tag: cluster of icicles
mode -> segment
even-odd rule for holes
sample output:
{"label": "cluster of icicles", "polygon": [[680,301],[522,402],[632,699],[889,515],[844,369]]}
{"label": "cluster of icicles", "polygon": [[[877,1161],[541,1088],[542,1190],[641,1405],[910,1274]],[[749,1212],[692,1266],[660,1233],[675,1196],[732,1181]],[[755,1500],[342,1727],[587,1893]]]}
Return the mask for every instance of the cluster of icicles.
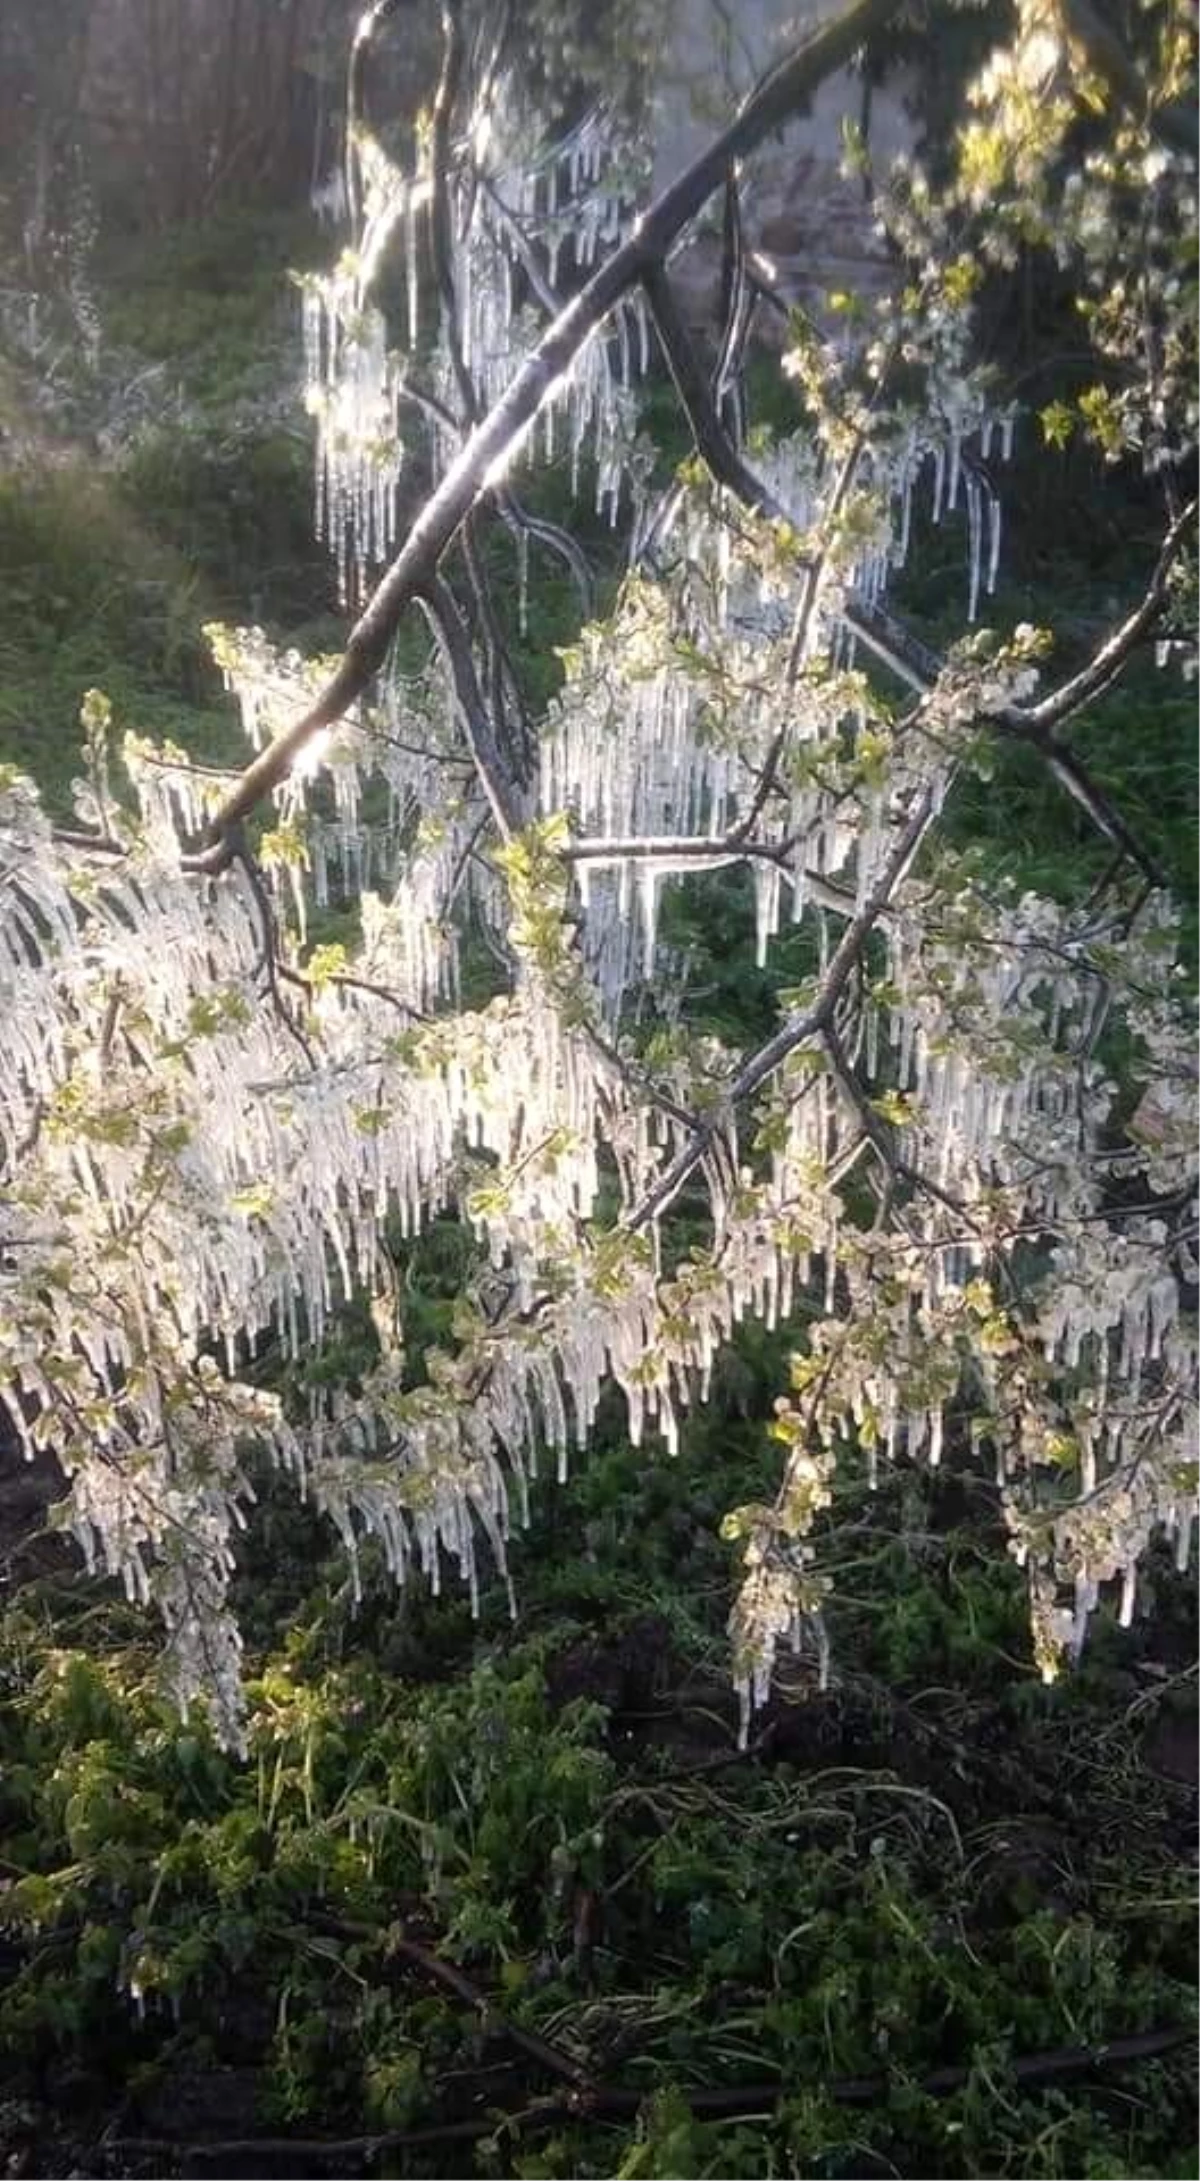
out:
{"label": "cluster of icicles", "polygon": [[308,276],[301,286],[306,406],[316,425],[315,531],[334,553],[342,598],[360,595],[366,588],[370,569],[389,558],[396,539],[397,491],[405,456],[400,427],[400,404],[403,381],[399,360],[389,348],[386,321],[372,300],[360,256],[348,250],[331,276]]}
{"label": "cluster of icicles", "polygon": [[[501,1546],[508,1471],[522,1473],[536,1435],[560,1448],[586,1437],[606,1377],[625,1386],[635,1437],[653,1419],[671,1434],[688,1372],[704,1373],[736,1318],[774,1292],[786,1310],[798,1268],[780,1256],[769,1225],[734,1235],[721,1277],[697,1299],[695,1332],[673,1348],[656,1339],[657,1287],[649,1260],[633,1256],[626,1280],[591,1285],[579,1242],[595,1210],[606,1141],[635,1202],[679,1145],[678,1125],[649,1122],[609,1059],[540,996],[535,982],[482,1010],[416,1023],[439,999],[444,969],[434,947],[413,947],[410,896],[421,887],[417,855],[392,900],[366,899],[356,977],[313,992],[307,1054],[264,987],[261,903],[242,871],[201,882],[182,872],[148,806],[142,847],[86,870],[57,845],[33,797],[5,791],[0,976],[8,1032],[0,1075],[0,1157],[10,1178],[1,1271],[0,1391],[25,1444],[53,1448],[73,1480],[67,1516],[87,1555],[165,1612],[177,1696],[211,1695],[223,1733],[238,1738],[237,1640],[222,1603],[247,1486],[238,1449],[254,1437],[300,1475],[346,1531],[375,1529],[398,1576],[416,1556],[435,1580],[445,1550],[473,1583],[476,1527]],[[445,1205],[457,1205],[477,1231],[510,1310],[527,1310],[536,1333],[488,1338],[482,1386],[467,1385],[468,1344],[454,1385],[406,1395],[388,1350],[356,1400],[342,1396],[298,1434],[273,1398],[237,1382],[238,1359],[272,1331],[293,1354],[320,1340],[342,1300],[385,1284],[384,1224],[410,1235]],[[556,1254],[575,1268],[572,1297],[538,1326],[539,1277]],[[206,1351],[222,1341],[229,1375],[217,1372]],[[647,1376],[646,1355],[656,1349],[667,1377]],[[146,768],[150,794],[162,796],[158,770]]]}
{"label": "cluster of icicles", "polygon": [[[497,121],[486,133],[486,171],[481,188],[473,177],[461,187],[456,264],[459,354],[484,413],[498,402],[522,363],[537,332],[598,261],[628,237],[635,208],[627,190],[632,158],[602,113],[592,112],[568,138],[528,164],[515,131],[505,137]],[[594,469],[596,510],[617,521],[632,448],[636,415],[632,390],[649,362],[649,325],[639,288],[619,303],[604,327],[585,344],[541,410],[530,449],[548,460],[567,457],[572,491],[578,494],[584,460]],[[439,394],[453,414],[462,396],[445,342],[439,356]],[[513,86],[497,103],[497,113],[519,113]],[[447,460],[454,448],[443,432],[438,451]]]}
{"label": "cluster of icicles", "polygon": [[[224,1599],[247,1486],[239,1450],[254,1438],[304,1479],[351,1549],[370,1531],[398,1578],[418,1563],[436,1585],[445,1553],[474,1588],[479,1534],[502,1563],[510,1500],[547,1446],[561,1469],[591,1431],[604,1385],[622,1389],[634,1443],[653,1427],[674,1447],[681,1410],[707,1394],[714,1358],[744,1316],[783,1323],[803,1294],[825,1312],[809,1339],[828,1364],[818,1435],[876,1425],[878,1444],[937,1460],[964,1364],[993,1407],[998,1472],[1016,1493],[1062,1415],[1037,1389],[1009,1413],[1004,1361],[971,1332],[970,1286],[1031,1236],[1057,1253],[1031,1337],[1064,1379],[1082,1359],[1104,1391],[1094,1417],[1071,1410],[1085,1488],[1046,1533],[1013,1518],[1052,1649],[1077,1639],[1100,1582],[1131,1569],[1153,1523],[1189,1534],[1177,1473],[1193,1358],[1153,1220],[1105,1224],[1097,1157],[1110,1099],[1091,1053],[1103,997],[1081,932],[1048,904],[975,905],[975,931],[940,933],[929,901],[904,880],[885,916],[889,996],[838,1019],[850,1067],[894,1094],[881,1125],[819,1045],[779,1083],[771,1153],[747,1164],[728,1091],[741,1056],[694,1047],[648,1098],[618,1049],[631,995],[660,1003],[659,895],[666,878],[738,861],[744,822],[767,851],[752,862],[760,962],[786,909],[818,926],[817,971],[889,866],[902,811],[943,788],[957,722],[939,717],[940,744],[884,745],[853,653],[908,545],[914,488],[929,483],[935,516],[966,501],[972,609],[995,573],[1000,521],[985,459],[1012,431],[965,396],[942,420],[861,464],[878,518],[854,565],[808,578],[738,546],[717,508],[678,492],[648,529],[652,575],[631,583],[609,628],[586,634],[541,741],[540,813],[572,820],[585,968],[607,1029],[564,1015],[529,962],[490,1006],[456,1011],[456,925],[469,910],[503,946],[507,898],[477,846],[486,815],[440,665],[324,737],[279,793],[269,896],[239,863],[209,882],[181,869],[179,837],[202,833],[224,784],[179,755],[128,746],[140,817],[123,858],[59,847],[29,791],[6,785],[0,805],[0,1152],[8,1178],[0,1266],[0,1392],[23,1439],[56,1450],[73,1480],[67,1515],[86,1551],[165,1612],[177,1694],[209,1693],[226,1738],[239,1736],[238,1645]],[[410,347],[418,339],[426,176],[403,179],[372,149],[359,152],[359,247],[305,302],[323,524],[349,590],[393,542],[401,372],[370,300],[384,246],[404,232]],[[623,234],[628,212],[594,119],[523,179],[501,143],[475,146],[476,186],[456,198],[460,357],[486,402],[510,383],[531,309]],[[378,1366],[296,1422],[235,1374],[263,1337],[296,1353],[321,1340],[346,1297],[391,1293],[386,1230],[408,1238],[449,1208],[478,1239],[480,1265],[452,1355],[434,1355],[427,1384],[408,1383],[399,1329],[378,1309]],[[634,305],[588,347],[540,425],[595,461],[601,497],[614,513],[631,437],[627,390],[644,358],[644,326]],[[217,633],[217,652],[255,747],[306,709],[318,672],[244,631]],[[711,1246],[664,1272],[657,1223],[638,1210],[691,1140],[687,1112],[703,1092]],[[744,1696],[762,1687],[800,1585],[783,1557],[766,1565],[742,1620]],[[877,1179],[880,1125],[933,1190],[906,1189],[885,1232],[846,1224],[838,1190],[852,1172]],[[762,457],[763,479],[802,535],[819,519],[832,483],[801,445],[784,442]],[[303,959],[308,894],[361,898],[361,946]],[[437,386],[451,407],[462,392],[445,346]],[[1074,1579],[1074,1606],[1060,1603],[1057,1568]],[[779,792],[756,795],[768,759]]]}
{"label": "cluster of icicles", "polygon": [[[395,1050],[406,998],[423,1009],[437,999],[435,950],[413,948],[407,887],[391,902],[364,903],[364,953],[355,966],[379,991],[330,985],[313,1003],[313,1066],[263,989],[260,906],[241,873],[200,884],[152,849],[80,879],[30,798],[6,794],[0,977],[6,1032],[0,1076],[0,1155],[8,1181],[0,1262],[0,1392],[22,1440],[57,1452],[73,1482],[66,1515],[89,1559],[122,1577],[132,1597],[154,1595],[168,1620],[173,1684],[182,1701],[204,1688],[228,1737],[238,1737],[237,1644],[223,1601],[239,1510],[248,1493],[238,1449],[255,1437],[345,1503],[337,1461],[293,1431],[274,1400],[237,1384],[237,1359],[273,1328],[292,1351],[320,1338],[333,1308],[359,1286],[378,1287],[383,1221],[410,1233],[438,1206],[458,1199],[472,1173],[505,1175],[504,1204],[490,1215],[493,1253],[513,1255],[527,1234],[586,1220],[596,1190],[596,1086],[545,1009],[520,999],[446,1021],[428,1053],[406,1061]],[[385,1486],[363,1473],[361,1520],[383,1519],[394,1559],[399,1524],[432,1573],[443,1547],[469,1559],[473,1512],[491,1526],[496,1487],[488,1469],[436,1472],[429,1432],[415,1417]],[[228,1378],[206,1362],[214,1338],[227,1347]]]}
{"label": "cluster of icicles", "polygon": [[[995,488],[981,483],[983,448],[1011,449],[1012,414],[994,417],[965,390],[941,431],[912,427],[897,450],[864,454],[862,470],[878,509],[876,531],[849,568],[823,579],[815,604],[807,603],[806,577],[733,550],[729,526],[701,500],[676,493],[653,531],[660,582],[635,584],[605,629],[586,632],[541,739],[540,803],[544,813],[566,810],[591,846],[577,867],[591,962],[609,1013],[617,1013],[629,984],[654,978],[660,898],[663,882],[705,869],[702,843],[712,842],[711,867],[731,859],[720,848],[758,806],[757,785],[769,758],[785,790],[764,808],[753,831],[766,852],[751,859],[759,964],[786,910],[797,923],[813,905],[863,906],[893,844],[879,788],[846,793],[846,771],[875,722],[866,687],[852,672],[856,646],[908,551],[913,493],[927,477],[937,518],[966,491],[970,516],[972,614],[981,580],[994,582],[1001,529]],[[762,478],[801,536],[814,532],[833,482],[800,439],[779,443],[759,465]],[[889,762],[888,794],[904,799],[912,761],[900,750]],[[621,854],[620,842],[664,842],[658,853]],[[985,521],[991,526],[987,568],[978,558]]]}
{"label": "cluster of icicles", "polygon": [[[1035,1550],[1043,1566],[1032,1592],[1044,1671],[1064,1649],[1077,1656],[1102,1582],[1122,1578],[1121,1620],[1133,1616],[1137,1566],[1155,1527],[1174,1537],[1181,1567],[1187,1562],[1195,1498],[1186,1481],[1197,1425],[1195,1328],[1181,1316],[1179,1279],[1167,1253],[1168,1228],[1151,1210],[1109,1222],[1104,1216],[1109,1180],[1104,1146],[1116,1091],[1094,1055],[1108,1005],[1114,942],[1133,990],[1146,974],[1161,981],[1162,943],[1175,930],[1166,899],[1158,894],[1112,929],[1032,896],[997,904],[973,898],[966,926],[960,908],[940,933],[935,905],[917,900],[888,920],[889,977],[905,996],[886,1016],[895,1079],[912,1094],[912,1122],[901,1131],[905,1155],[961,1213],[952,1249],[942,1243],[942,1269],[960,1284],[997,1259],[1016,1262],[1034,1239],[1048,1249],[1029,1333],[1052,1368],[1058,1394],[1031,1395],[1018,1424],[993,1430],[999,1483],[1019,1489],[1065,1431],[1078,1461],[1079,1494],[1042,1527],[1017,1489],[1009,1502],[1015,1549],[1023,1564]],[[935,1197],[909,1209],[909,1231],[918,1242],[934,1244],[948,1217]],[[1194,1143],[1154,1183],[1185,1193],[1195,1185]],[[868,1072],[874,1074],[882,1022],[872,1012],[864,1030]],[[1190,1054],[1187,1026],[1175,1022],[1175,1069],[1186,1074]],[[1148,1148],[1128,1148],[1120,1173],[1146,1176]],[[1046,1568],[1070,1575],[1073,1606],[1061,1607]],[[937,1307],[929,1279],[919,1310]]]}
{"label": "cluster of icicles", "polygon": [[[568,138],[532,158],[522,149],[537,137],[513,83],[496,86],[488,115],[446,177],[455,289],[455,328],[438,327],[428,401],[414,387],[411,399],[426,417],[439,467],[453,458],[464,422],[464,373],[472,412],[484,414],[502,397],[537,333],[579,281],[628,234],[634,211],[628,179],[638,160],[601,110],[587,114]],[[343,597],[358,596],[396,543],[397,488],[404,459],[399,410],[407,390],[406,359],[415,357],[422,334],[423,295],[429,283],[431,181],[428,144],[419,148],[417,171],[406,175],[368,135],[360,134],[351,148],[355,186],[343,198],[359,207],[356,236],[329,276],[305,275],[302,287],[307,405],[316,422],[316,528],[334,552]],[[616,523],[632,451],[635,417],[631,388],[648,364],[650,331],[640,289],[618,305],[606,327],[585,344],[542,408],[536,445],[548,460],[566,451],[576,489],[585,457],[595,468],[596,507]],[[404,348],[394,347],[374,292],[385,253],[396,247],[403,257],[405,303]]]}
{"label": "cluster of icicles", "polygon": [[[1158,1237],[1144,1221],[1117,1237],[1093,1220],[1100,1188],[1079,1145],[1105,1124],[1105,1088],[1055,1056],[1087,1047],[1098,1001],[1084,943],[1048,905],[1025,900],[940,937],[924,900],[899,901],[888,923],[890,984],[906,997],[843,1027],[871,1077],[884,1050],[914,1106],[900,1144],[942,1192],[906,1204],[899,1235],[865,1256],[859,1231],[843,1232],[837,1184],[870,1149],[854,1102],[827,1066],[791,1080],[769,1176],[751,1185],[729,1111],[703,1164],[715,1244],[663,1277],[654,1229],[620,1248],[593,1223],[604,1172],[616,1170],[629,1212],[686,1142],[686,1123],[645,1104],[605,1047],[563,1021],[534,978],[485,1009],[429,1019],[449,989],[440,926],[447,842],[414,850],[391,898],[366,897],[356,979],[313,992],[308,1056],[263,988],[261,905],[237,868],[214,883],[188,879],[157,822],[161,772],[147,768],[147,827],[140,852],[81,874],[25,791],[6,790],[0,973],[9,1031],[0,1075],[0,1144],[8,1174],[0,1376],[17,1430],[59,1452],[74,1478],[69,1518],[87,1551],[166,1612],[177,1693],[214,1695],[224,1732],[237,1739],[237,1641],[222,1604],[245,1485],[237,1450],[252,1435],[303,1476],[348,1540],[374,1532],[398,1577],[418,1561],[434,1581],[447,1552],[474,1588],[477,1534],[502,1556],[510,1479],[522,1486],[542,1444],[559,1460],[587,1439],[606,1382],[623,1389],[634,1442],[652,1425],[674,1445],[682,1407],[706,1393],[714,1358],[742,1316],[782,1322],[815,1281],[832,1357],[822,1431],[877,1415],[882,1445],[936,1458],[958,1373],[929,1376],[928,1356],[949,1353],[967,1285],[1028,1224],[1063,1235],[1040,1335],[1047,1358],[1068,1373],[1089,1341],[1106,1361],[1106,1405],[1085,1445],[1085,1478],[1101,1486],[1062,1514],[1055,1549],[1078,1573],[1073,1642],[1101,1580],[1132,1568],[1149,1525],[1166,1521],[1186,1548],[1187,1514],[1169,1465],[1147,1457],[1147,1388],[1158,1438],[1179,1443],[1191,1357]],[[293,1352],[320,1338],[345,1296],[386,1287],[385,1221],[409,1235],[448,1205],[475,1227],[487,1262],[475,1323],[425,1388],[406,1389],[401,1354],[384,1341],[377,1371],[295,1430],[272,1401],[234,1376],[244,1345],[274,1329]],[[997,1458],[1009,1484],[1039,1456],[996,1424]],[[778,1631],[776,1613],[746,1674],[757,1686]],[[213,1337],[225,1340],[229,1378],[206,1361]],[[1063,1609],[1047,1590],[1046,1628],[1061,1639]],[[77,1358],[66,1400],[52,1358]],[[856,1352],[846,1322],[871,1328],[875,1345]],[[414,904],[425,900],[430,933],[414,945]]]}

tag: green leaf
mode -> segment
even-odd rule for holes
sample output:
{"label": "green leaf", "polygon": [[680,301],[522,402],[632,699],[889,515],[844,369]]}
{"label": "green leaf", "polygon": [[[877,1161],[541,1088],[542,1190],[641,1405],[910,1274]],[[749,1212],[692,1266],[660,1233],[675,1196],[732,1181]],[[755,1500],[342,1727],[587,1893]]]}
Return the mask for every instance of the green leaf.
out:
{"label": "green leaf", "polygon": [[1045,406],[1039,413],[1039,419],[1045,444],[1064,449],[1073,435],[1076,423],[1075,415],[1067,404],[1056,400]]}

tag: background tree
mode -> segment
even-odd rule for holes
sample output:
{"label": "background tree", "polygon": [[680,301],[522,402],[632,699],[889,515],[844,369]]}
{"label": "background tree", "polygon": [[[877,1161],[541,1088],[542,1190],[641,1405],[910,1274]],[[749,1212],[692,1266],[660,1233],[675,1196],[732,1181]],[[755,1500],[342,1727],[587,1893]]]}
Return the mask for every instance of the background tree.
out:
{"label": "background tree", "polygon": [[337,154],[338,120],[326,78],[337,76],[353,20],[345,0],[223,0],[165,6],[158,0],[58,0],[51,6],[13,0],[0,31],[5,128],[0,156],[0,174],[30,272],[42,272],[54,244],[61,246],[78,216],[78,196],[84,181],[104,221],[141,231],[202,217],[247,197],[280,201],[301,177],[319,181]]}

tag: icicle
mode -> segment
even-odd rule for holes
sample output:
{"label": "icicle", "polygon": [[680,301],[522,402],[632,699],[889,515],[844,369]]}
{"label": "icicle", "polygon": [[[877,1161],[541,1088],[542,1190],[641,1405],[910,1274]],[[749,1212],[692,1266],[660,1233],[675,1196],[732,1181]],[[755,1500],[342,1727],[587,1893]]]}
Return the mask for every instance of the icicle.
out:
{"label": "icicle", "polygon": [[936,1404],[930,1414],[929,1423],[928,1462],[931,1469],[940,1466],[943,1449],[944,1416],[941,1404]]}
{"label": "icicle", "polygon": [[956,427],[951,430],[950,447],[949,474],[946,495],[946,507],[952,511],[957,507],[961,468],[962,441],[960,431]]}
{"label": "icicle", "polygon": [[990,524],[990,536],[987,577],[987,588],[989,596],[994,593],[998,574],[1001,544],[1002,510],[998,494],[992,494],[990,498],[989,510]]}
{"label": "icicle", "polygon": [[406,190],[404,219],[405,229],[406,290],[408,344],[410,351],[415,351],[418,339],[419,289],[418,237],[415,187],[411,186]]}
{"label": "icicle", "polygon": [[649,980],[653,975],[656,946],[659,888],[659,873],[653,863],[648,860],[639,868],[638,879],[639,902],[643,932],[643,974]]}
{"label": "icicle", "polygon": [[765,967],[769,939],[778,931],[779,917],[780,871],[778,865],[760,859],[755,865],[754,880],[756,911],[756,960],[759,967]]}
{"label": "icicle", "polygon": [[969,593],[968,618],[973,624],[977,616],[981,573],[982,494],[977,478],[968,474],[966,486],[969,552]]}
{"label": "icicle", "polygon": [[940,524],[942,514],[945,471],[945,456],[943,444],[939,441],[932,450],[932,457],[934,465],[934,492],[932,512],[932,520],[935,525]]}
{"label": "icicle", "polygon": [[517,542],[518,586],[518,630],[522,640],[528,636],[528,575],[529,559],[527,531],[523,527],[518,531]]}

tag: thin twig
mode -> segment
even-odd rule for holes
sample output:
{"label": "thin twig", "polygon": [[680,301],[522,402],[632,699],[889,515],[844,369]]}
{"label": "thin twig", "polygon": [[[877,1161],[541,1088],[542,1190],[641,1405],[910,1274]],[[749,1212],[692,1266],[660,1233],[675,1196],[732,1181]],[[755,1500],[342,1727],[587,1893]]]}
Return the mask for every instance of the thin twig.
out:
{"label": "thin twig", "polygon": [[428,577],[418,596],[430,619],[449,665],[462,723],[482,785],[502,838],[507,840],[520,828],[521,816],[515,788],[500,751],[479,684],[468,633],[452,591],[440,575]]}
{"label": "thin twig", "polygon": [[[107,2155],[180,2155],[206,2166],[262,2157],[330,2162],[369,2159],[388,2151],[443,2143],[476,2141],[505,2129],[542,2129],[573,2121],[634,2120],[652,2094],[649,2089],[581,2088],[567,2095],[536,2102],[518,2113],[488,2115],[418,2130],[391,2131],[343,2138],[249,2138],[197,2143],[168,2138],[116,2137],[99,2146]],[[1161,2058],[1193,2041],[1193,2030],[1183,2026],[1163,2028],[1085,2046],[1053,2048],[1009,2059],[1006,2070],[1020,2085],[1033,2087]],[[721,2119],[773,2113],[781,2102],[797,2094],[794,2082],[766,2081],[693,2089],[676,2086],[681,2099],[698,2119]],[[833,2103],[849,2107],[882,2104],[903,2077],[899,2073],[827,2078],[816,2087]],[[970,2066],[946,2066],[916,2077],[914,2087],[927,2096],[946,2097],[965,2087],[972,2076]]]}
{"label": "thin twig", "polygon": [[[870,896],[845,928],[825,972],[820,993],[812,1005],[790,1021],[750,1057],[728,1088],[727,1103],[743,1102],[769,1078],[796,1047],[819,1035],[832,1019],[838,999],[857,964],[867,940],[909,868],[933,819],[935,792],[931,786],[920,795]],[[707,1152],[718,1132],[719,1116],[711,1116],[700,1123],[687,1144],[624,1223],[634,1231],[657,1219]]]}

